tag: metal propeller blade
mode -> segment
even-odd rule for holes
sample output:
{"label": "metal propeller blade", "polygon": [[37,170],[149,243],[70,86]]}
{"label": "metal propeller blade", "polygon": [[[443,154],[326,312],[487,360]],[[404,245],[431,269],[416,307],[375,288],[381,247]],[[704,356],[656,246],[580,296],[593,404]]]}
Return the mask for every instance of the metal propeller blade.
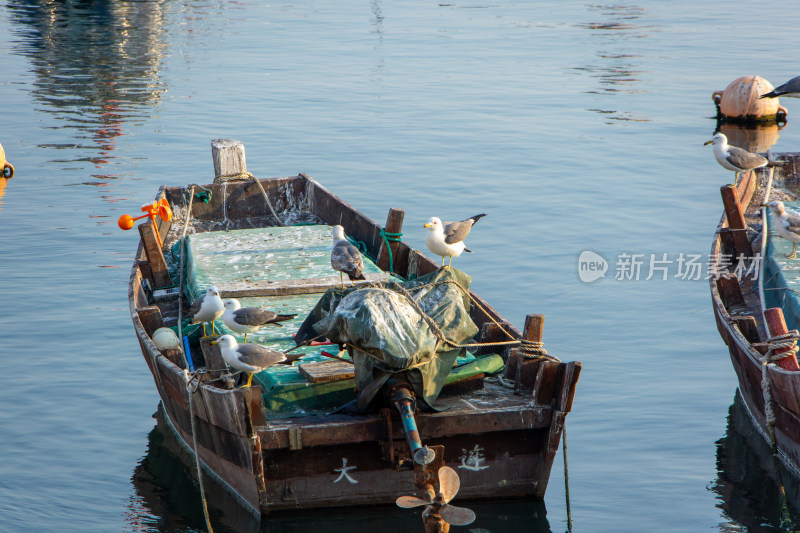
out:
{"label": "metal propeller blade", "polygon": [[424,505],[427,505],[431,503],[430,501],[421,499],[414,496],[409,496],[405,495],[397,498],[396,501],[396,505],[402,508],[412,508]]}
{"label": "metal propeller blade", "polygon": [[438,470],[439,486],[439,493],[443,496],[444,503],[448,503],[457,493],[460,487],[460,480],[456,471],[449,467],[443,466]]}
{"label": "metal propeller blade", "polygon": [[442,507],[440,511],[440,516],[448,523],[455,526],[462,526],[470,524],[476,519],[476,515],[472,510],[447,504]]}

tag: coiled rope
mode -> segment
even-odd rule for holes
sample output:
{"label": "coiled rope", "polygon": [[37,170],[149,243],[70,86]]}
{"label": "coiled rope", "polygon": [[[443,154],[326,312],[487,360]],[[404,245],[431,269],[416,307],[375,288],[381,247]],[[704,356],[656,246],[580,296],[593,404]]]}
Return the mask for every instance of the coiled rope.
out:
{"label": "coiled rope", "polygon": [[385,228],[381,228],[380,235],[384,242],[385,246],[389,256],[389,269],[390,273],[394,274],[394,270],[393,257],[392,249],[390,243],[395,242],[399,243],[403,234],[402,232],[395,233],[387,232]]}

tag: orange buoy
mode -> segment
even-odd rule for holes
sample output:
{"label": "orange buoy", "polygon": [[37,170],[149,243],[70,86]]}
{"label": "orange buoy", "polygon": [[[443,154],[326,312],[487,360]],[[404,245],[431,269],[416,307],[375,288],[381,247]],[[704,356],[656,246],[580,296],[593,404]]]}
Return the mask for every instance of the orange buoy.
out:
{"label": "orange buoy", "polygon": [[778,98],[759,99],[760,95],[765,94],[773,90],[773,86],[766,80],[758,76],[742,76],[731,82],[725,90],[712,92],[712,98],[717,106],[718,119],[737,122],[758,122],[785,121],[787,111],[785,107],[779,105]]}
{"label": "orange buoy", "polygon": [[2,174],[0,177],[4,177],[9,179],[14,176],[14,168],[12,164],[6,160],[4,149],[0,143],[0,169],[2,169]]}

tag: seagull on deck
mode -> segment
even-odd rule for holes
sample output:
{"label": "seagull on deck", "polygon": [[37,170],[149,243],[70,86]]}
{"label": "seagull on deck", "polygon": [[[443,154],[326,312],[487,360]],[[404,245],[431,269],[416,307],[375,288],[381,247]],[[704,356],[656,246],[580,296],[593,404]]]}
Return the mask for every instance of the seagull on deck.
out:
{"label": "seagull on deck", "polygon": [[205,294],[194,300],[188,312],[188,315],[190,319],[189,324],[203,323],[203,335],[206,336],[206,331],[205,324],[211,321],[212,329],[212,334],[215,332],[214,321],[222,316],[224,312],[224,305],[219,295],[218,289],[213,284],[207,289]]}
{"label": "seagull on deck", "polygon": [[226,326],[231,330],[240,334],[244,334],[244,342],[247,343],[247,334],[255,332],[259,328],[268,324],[274,324],[277,326],[283,326],[278,322],[290,320],[296,317],[296,314],[280,314],[258,307],[250,307],[242,308],[240,301],[234,298],[225,300],[224,305],[225,309],[222,318]]}
{"label": "seagull on deck", "polygon": [[797,245],[800,240],[800,216],[787,214],[783,202],[779,201],[771,201],[763,205],[769,208],[777,218],[775,228],[780,236],[793,243],[793,248],[791,253],[784,256],[790,260],[796,258],[797,252]]}
{"label": "seagull on deck", "polygon": [[800,76],[797,76],[770,92],[759,96],[759,99],[768,98],[774,98],[779,96],[794,97],[800,97]]}
{"label": "seagull on deck", "polygon": [[429,221],[423,227],[428,229],[429,233],[426,236],[426,245],[431,252],[442,257],[442,266],[444,266],[444,258],[450,256],[448,267],[452,262],[452,258],[460,256],[463,251],[472,253],[464,244],[464,240],[469,234],[471,229],[480,218],[486,216],[486,214],[479,214],[461,221],[455,222],[442,222],[440,218],[436,217],[431,217]]}
{"label": "seagull on deck", "polygon": [[233,335],[225,334],[210,343],[214,345],[219,345],[222,356],[226,363],[235,369],[244,372],[248,374],[248,380],[245,387],[250,387],[251,385],[253,374],[286,360],[285,354],[281,352],[268,349],[262,346],[251,344],[238,344]]}
{"label": "seagull on deck", "polygon": [[343,227],[340,225],[335,225],[332,230],[333,246],[330,259],[332,268],[339,272],[342,285],[344,288],[343,278],[343,274],[346,273],[351,281],[366,279],[362,273],[363,267],[363,260],[359,250],[346,239]]}
{"label": "seagull on deck", "polygon": [[716,159],[721,166],[727,169],[735,172],[735,179],[733,185],[736,185],[740,173],[758,168],[769,166],[774,166],[773,162],[762,156],[734,146],[728,145],[726,136],[721,133],[717,133],[709,140],[704,143],[704,145],[713,144],[713,150]]}

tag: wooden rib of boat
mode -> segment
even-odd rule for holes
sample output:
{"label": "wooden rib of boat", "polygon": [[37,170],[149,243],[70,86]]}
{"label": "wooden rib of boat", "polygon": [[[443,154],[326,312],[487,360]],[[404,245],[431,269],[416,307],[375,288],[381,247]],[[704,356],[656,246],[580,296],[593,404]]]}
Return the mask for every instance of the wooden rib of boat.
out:
{"label": "wooden rib of boat", "polygon": [[[790,332],[798,328],[798,316],[792,305],[797,295],[792,285],[796,277],[792,272],[800,263],[795,259],[785,259],[784,252],[791,250],[791,244],[775,233],[773,215],[761,207],[765,199],[787,202],[787,210],[798,211],[792,189],[797,190],[800,154],[777,154],[776,159],[784,164],[774,167],[774,175],[770,176],[770,168],[744,174],[736,188],[732,185],[721,187],[725,212],[715,233],[710,255],[710,271],[718,274],[709,277],[713,308],[719,333],[727,345],[733,366],[738,379],[738,392],[755,426],[768,443],[775,446],[775,454],[795,475],[800,476],[800,375],[795,368],[793,349],[779,344],[781,336],[789,332],[783,339],[796,346],[796,338]],[[768,416],[769,410],[764,406],[770,407],[775,419]]]}
{"label": "wooden rib of boat", "polygon": [[[157,219],[139,225],[141,239],[130,278],[129,301],[135,332],[159,394],[167,426],[208,475],[233,495],[245,509],[258,516],[272,511],[392,503],[401,495],[421,495],[433,481],[424,478],[428,468],[414,462],[398,411],[378,398],[366,412],[317,410],[307,396],[301,410],[282,404],[267,390],[272,368],[255,375],[251,388],[232,385],[228,369],[206,337],[188,351],[196,369],[192,370],[179,349],[158,350],[151,336],[163,326],[176,328],[192,301],[185,296],[188,278],[179,292],[180,274],[173,271],[172,252],[185,236],[213,238],[235,235],[237,230],[265,231],[276,225],[276,218],[305,223],[280,231],[309,230],[309,221],[323,226],[327,236],[330,225],[341,224],[349,236],[365,244],[364,254],[378,264],[369,283],[388,277],[389,268],[401,279],[415,278],[437,271],[438,265],[400,241],[383,239],[381,227],[304,174],[291,177],[224,182],[200,187],[161,187],[155,200],[166,199],[175,216],[169,222]],[[543,497],[567,414],[571,409],[581,363],[523,354],[519,341],[541,342],[542,315],[529,315],[521,333],[471,290],[469,314],[479,331],[466,355],[476,370],[463,380],[454,369],[436,402],[437,410],[423,409],[422,402],[416,402],[415,417],[420,441],[436,452],[436,464],[452,466],[461,478],[460,498],[481,499],[504,497]],[[339,275],[330,269],[324,276],[291,275],[291,257],[304,253],[302,244],[273,266],[283,274],[278,281],[252,275],[216,282],[222,297],[255,298],[272,306],[270,298],[318,299],[327,289],[339,287]],[[505,367],[495,378],[473,363],[491,357]],[[386,229],[391,235],[401,233],[402,210],[390,210]],[[336,394],[353,395],[353,378],[338,376]],[[294,384],[304,379],[297,369],[306,356],[280,371],[295,371]],[[321,396],[323,383],[296,385]],[[281,334],[289,341],[293,326],[288,324]],[[282,408],[290,416],[275,415]]]}

